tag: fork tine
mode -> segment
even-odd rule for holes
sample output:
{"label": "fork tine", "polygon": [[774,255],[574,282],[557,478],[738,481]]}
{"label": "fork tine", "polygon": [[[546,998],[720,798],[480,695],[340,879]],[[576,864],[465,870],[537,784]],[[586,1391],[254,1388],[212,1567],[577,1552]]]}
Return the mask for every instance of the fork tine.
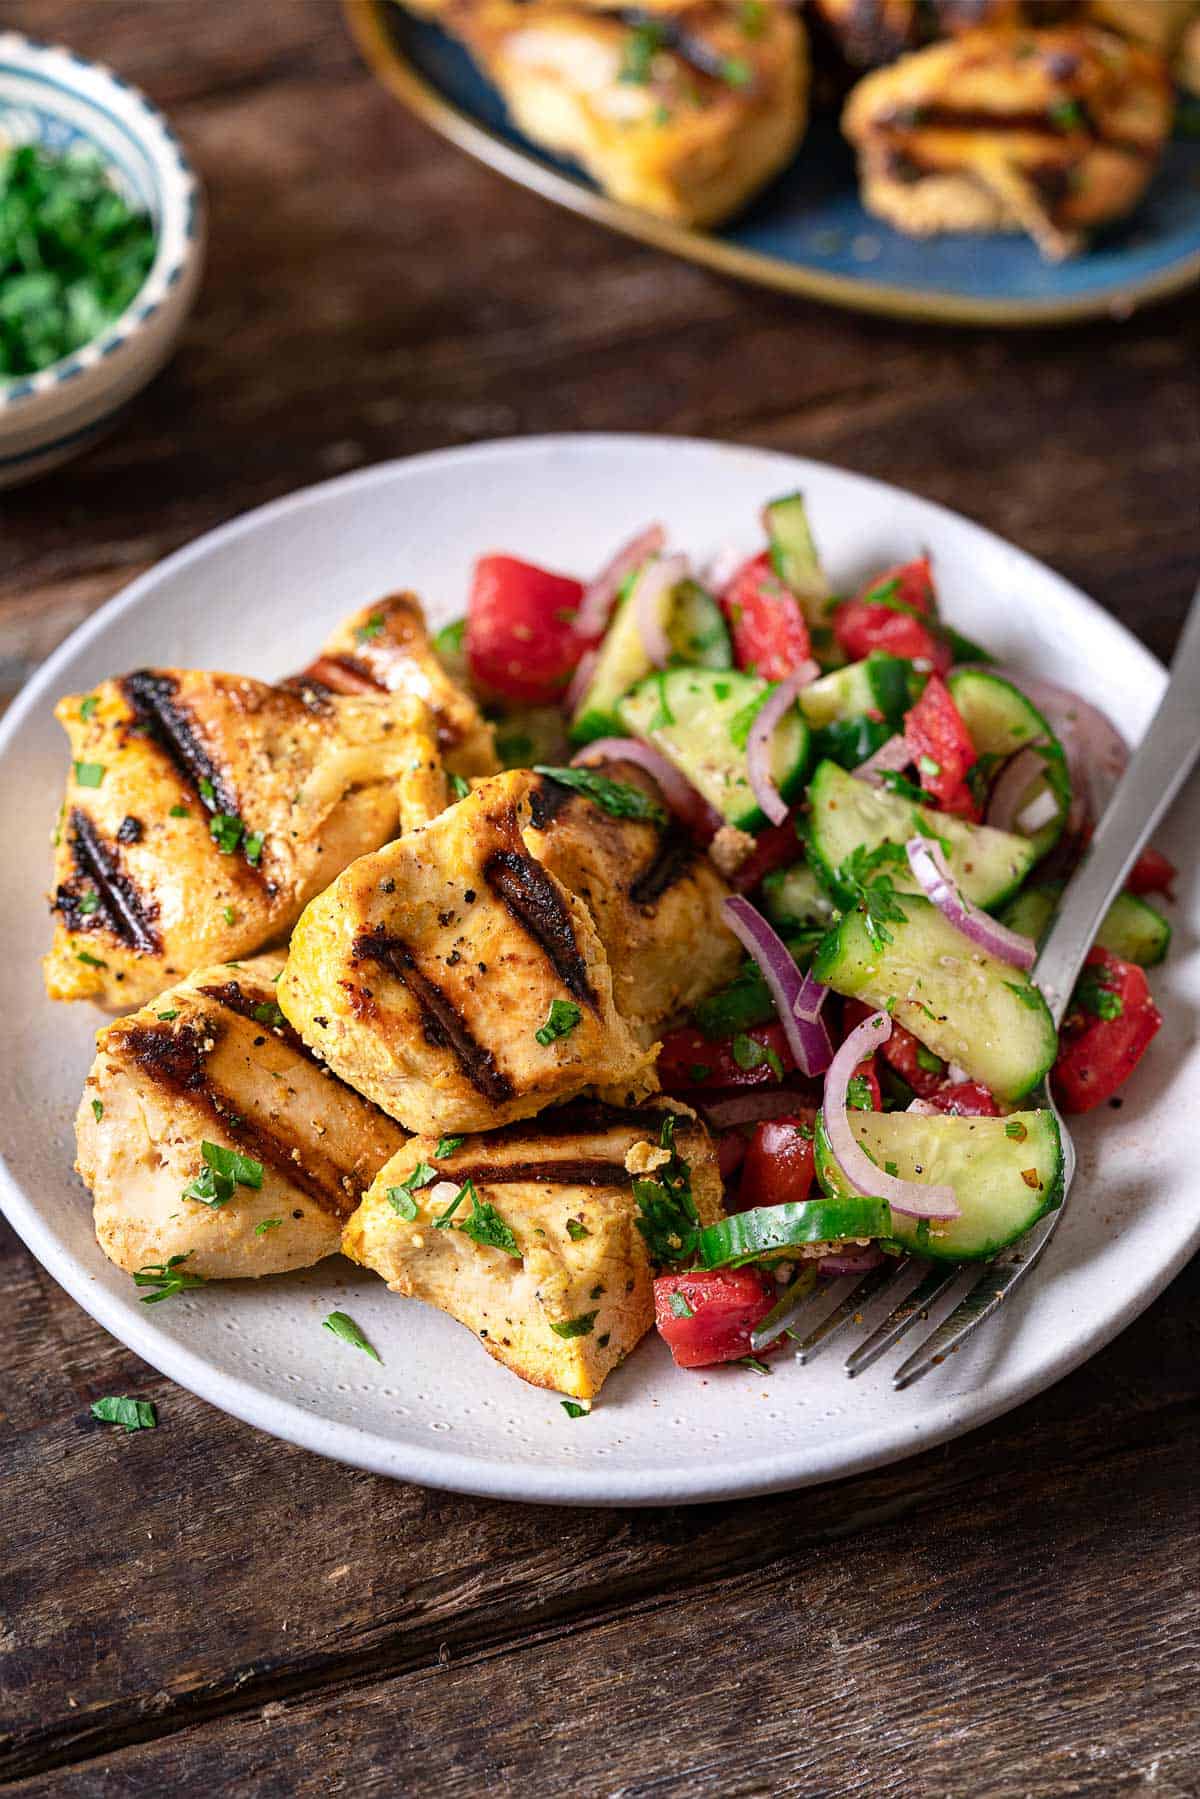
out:
{"label": "fork tine", "polygon": [[925,1339],[895,1371],[893,1377],[895,1388],[900,1390],[915,1383],[968,1339],[975,1329],[994,1313],[1037,1262],[1057,1228],[1062,1216],[1062,1207],[1047,1214],[1017,1246],[1018,1256],[1009,1262],[995,1261],[984,1265],[975,1284],[956,1307]]}
{"label": "fork tine", "polygon": [[[823,1280],[806,1296],[784,1326],[787,1332],[798,1344],[802,1352],[814,1329],[818,1329],[827,1315],[841,1304],[851,1299],[867,1276],[863,1275],[846,1275],[831,1281]],[[801,1335],[808,1327],[808,1335]]]}
{"label": "fork tine", "polygon": [[799,1342],[796,1359],[802,1364],[806,1363],[819,1346],[836,1336],[865,1305],[869,1305],[893,1273],[889,1266],[885,1266],[858,1276],[842,1277],[851,1281],[851,1286],[819,1320]]}
{"label": "fork tine", "polygon": [[913,1258],[893,1274],[885,1293],[891,1308],[869,1338],[846,1359],[846,1372],[851,1379],[869,1367],[891,1348],[959,1276],[960,1267],[933,1264]]}

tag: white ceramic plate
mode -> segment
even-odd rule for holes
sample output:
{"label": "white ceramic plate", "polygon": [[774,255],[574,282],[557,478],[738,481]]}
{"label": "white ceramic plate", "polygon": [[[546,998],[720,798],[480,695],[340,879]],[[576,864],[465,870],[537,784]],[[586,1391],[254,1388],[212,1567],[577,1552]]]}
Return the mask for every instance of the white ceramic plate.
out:
{"label": "white ceramic plate", "polygon": [[[1200,1240],[1193,1132],[1180,1126],[1200,1108],[1200,1062],[1192,1020],[1200,995],[1194,870],[1184,874],[1173,955],[1153,981],[1166,1021],[1153,1052],[1125,1089],[1124,1105],[1079,1122],[1080,1170],[1070,1210],[1040,1269],[976,1343],[900,1396],[881,1367],[852,1384],[832,1352],[803,1368],[781,1357],[768,1378],[739,1367],[696,1375],[676,1371],[663,1344],[652,1338],[611,1378],[590,1418],[569,1421],[555,1396],[525,1386],[493,1362],[449,1317],[390,1295],[375,1277],[335,1260],[297,1277],[212,1286],[150,1308],[95,1247],[87,1196],[73,1173],[72,1119],[98,1018],[85,1008],[52,1008],[43,996],[37,959],[48,938],[45,892],[66,747],[50,710],[56,696],[143,663],[215,666],[273,678],[303,665],[338,616],[399,585],[417,588],[438,623],[461,611],[473,556],[498,547],[570,571],[591,571],[640,523],[661,517],[677,544],[703,559],[727,542],[756,548],[761,502],[796,486],[805,490],[823,558],[839,586],[930,546],[947,616],[1003,657],[1083,690],[1140,736],[1163,683],[1161,667],[1118,625],[1045,567],[966,521],[896,489],[811,462],[730,446],[660,438],[581,436],[496,443],[389,464],[292,496],[222,528],[135,582],[62,647],[25,691],[0,733],[0,963],[6,979],[0,1191],[11,1222],[54,1277],[108,1329],[159,1369],[217,1406],[282,1437],[364,1468],[437,1486],[523,1500],[626,1504],[696,1501],[799,1486],[881,1464],[965,1431],[1029,1397],[1083,1361],[1150,1303]],[[320,1329],[332,1307],[348,1309],[383,1355],[381,1367]],[[1200,797],[1193,787],[1161,841],[1184,864],[1200,832]]]}

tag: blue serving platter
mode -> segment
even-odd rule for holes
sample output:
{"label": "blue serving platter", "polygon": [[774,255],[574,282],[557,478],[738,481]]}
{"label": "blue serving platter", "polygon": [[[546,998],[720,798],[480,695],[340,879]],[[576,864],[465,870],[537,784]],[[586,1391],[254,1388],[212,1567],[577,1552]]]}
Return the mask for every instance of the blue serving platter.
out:
{"label": "blue serving platter", "polygon": [[409,14],[391,0],[343,0],[351,28],[366,58],[385,85],[443,135],[501,172],[556,201],[634,237],[747,280],[871,312],[935,322],[1035,326],[1099,316],[1126,317],[1137,307],[1200,280],[1200,139],[1178,132],[1136,213],[1071,262],[1049,265],[1024,236],[961,235],[919,240],[907,238],[867,213],[859,200],[853,157],[831,116],[815,117],[794,163],[734,220],[716,231],[696,230],[661,220],[604,197],[580,170],[534,145],[510,124],[501,98],[461,46],[437,27]]}

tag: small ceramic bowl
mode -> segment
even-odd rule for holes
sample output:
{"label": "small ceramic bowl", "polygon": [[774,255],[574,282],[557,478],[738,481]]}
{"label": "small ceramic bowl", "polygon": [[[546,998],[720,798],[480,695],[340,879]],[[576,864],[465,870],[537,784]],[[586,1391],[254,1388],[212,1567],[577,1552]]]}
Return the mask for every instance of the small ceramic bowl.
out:
{"label": "small ceramic bowl", "polygon": [[126,199],[147,209],[158,233],[155,259],[144,283],[127,309],[87,345],[41,372],[0,381],[0,488],[23,482],[67,460],[116,423],[124,407],[166,362],[195,296],[203,260],[203,210],[200,186],[166,118],[135,88],[104,66],[86,61],[65,48],[41,44],[13,32],[0,32],[0,149],[31,142],[56,153],[88,149],[100,155]]}

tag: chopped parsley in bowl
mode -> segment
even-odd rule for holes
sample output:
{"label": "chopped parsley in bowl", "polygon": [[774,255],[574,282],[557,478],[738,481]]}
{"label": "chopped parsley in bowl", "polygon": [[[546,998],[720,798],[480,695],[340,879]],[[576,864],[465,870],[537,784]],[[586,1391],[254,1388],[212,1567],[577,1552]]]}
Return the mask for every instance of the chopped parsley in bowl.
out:
{"label": "chopped parsley in bowl", "polygon": [[148,212],[127,202],[98,155],[86,151],[57,155],[33,145],[21,145],[0,153],[0,379],[37,373],[86,345],[126,309],[143,284],[155,258],[156,231]]}

